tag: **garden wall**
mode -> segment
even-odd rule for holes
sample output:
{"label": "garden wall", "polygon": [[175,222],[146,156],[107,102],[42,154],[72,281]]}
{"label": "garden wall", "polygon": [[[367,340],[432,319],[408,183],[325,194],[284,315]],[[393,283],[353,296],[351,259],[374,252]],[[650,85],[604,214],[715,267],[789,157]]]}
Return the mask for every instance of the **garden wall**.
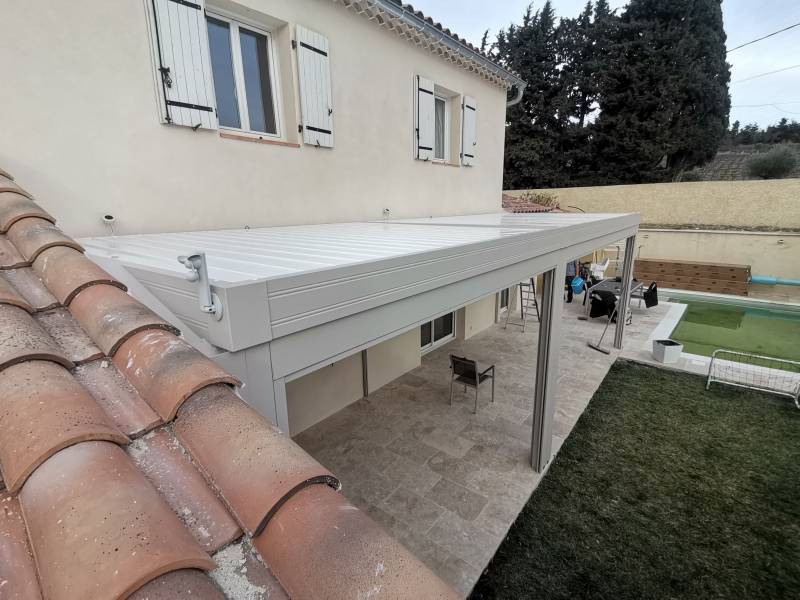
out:
{"label": "garden wall", "polygon": [[[694,182],[573,188],[541,190],[556,195],[562,208],[577,207],[586,212],[641,212],[644,224],[659,226],[686,226],[727,227],[762,230],[800,229],[800,179],[777,180]],[[510,191],[510,195],[520,195],[523,191]]]}

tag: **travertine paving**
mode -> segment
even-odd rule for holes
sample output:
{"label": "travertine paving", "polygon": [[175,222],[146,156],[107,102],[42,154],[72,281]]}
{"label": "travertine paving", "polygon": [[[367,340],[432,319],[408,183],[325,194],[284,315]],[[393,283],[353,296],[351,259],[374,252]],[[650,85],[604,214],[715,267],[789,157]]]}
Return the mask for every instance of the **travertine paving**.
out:
{"label": "travertine paving", "polygon": [[[454,341],[424,356],[421,366],[295,437],[296,441],[342,480],[345,493],[417,556],[464,595],[468,594],[541,477],[529,465],[534,368],[538,327],[532,322],[524,333],[512,326],[505,330],[501,322],[465,341]],[[554,451],[561,446],[618,354],[604,355],[588,348],[586,341],[597,341],[604,325],[600,320],[589,322],[576,319],[582,307],[577,300],[564,308],[558,397],[554,428]],[[449,406],[449,353],[469,356],[486,365],[496,364],[497,372],[495,403],[490,403],[490,384],[482,388],[477,416],[472,414],[473,392],[455,389],[453,406]],[[667,311],[666,306],[638,310],[634,302],[634,323],[627,329],[626,346],[639,348]],[[610,348],[614,332],[610,327],[604,345]]]}

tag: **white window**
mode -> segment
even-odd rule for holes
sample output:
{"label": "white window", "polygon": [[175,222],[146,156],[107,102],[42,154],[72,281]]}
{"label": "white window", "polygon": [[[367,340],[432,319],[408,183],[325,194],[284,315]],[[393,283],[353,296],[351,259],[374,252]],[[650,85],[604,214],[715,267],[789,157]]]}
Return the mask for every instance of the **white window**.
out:
{"label": "white window", "polygon": [[440,95],[435,95],[434,100],[435,125],[434,146],[434,151],[433,156],[434,160],[445,161],[449,161],[450,131],[450,99]]}
{"label": "white window", "polygon": [[500,312],[508,311],[510,296],[510,288],[505,289],[500,291],[499,296],[499,306]]}
{"label": "white window", "polygon": [[454,338],[455,330],[455,313],[449,313],[423,324],[420,329],[420,345],[423,352],[429,351],[438,346]]}
{"label": "white window", "polygon": [[211,63],[219,124],[221,128],[239,130],[250,133],[277,137],[281,135],[275,72],[275,52],[270,33],[216,14],[207,14],[207,26]]}

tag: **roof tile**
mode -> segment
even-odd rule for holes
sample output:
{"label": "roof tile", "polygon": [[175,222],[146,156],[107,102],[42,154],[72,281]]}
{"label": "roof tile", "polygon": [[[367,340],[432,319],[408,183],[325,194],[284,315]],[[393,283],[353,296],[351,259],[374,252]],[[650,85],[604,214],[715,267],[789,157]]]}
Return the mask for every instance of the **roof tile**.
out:
{"label": "roof tile", "polygon": [[127,288],[79,251],[69,247],[57,246],[43,251],[33,262],[33,268],[56,297],[62,304],[68,305],[77,293],[89,286],[97,284],[105,284],[114,285],[125,291]]}
{"label": "roof tile", "polygon": [[27,217],[19,220],[9,227],[7,234],[8,238],[28,261],[32,261],[42,252],[48,248],[60,246],[70,247],[82,252],[83,248],[79,244],[67,236],[52,222],[38,217]]}
{"label": "roof tile", "polygon": [[147,330],[138,333],[131,337],[120,346],[114,357],[113,361],[143,397],[166,422],[173,419],[178,409],[189,396],[206,386],[219,383],[225,383],[236,386],[241,383],[186,342],[169,332],[158,330]]}
{"label": "roof tile", "polygon": [[0,167],[0,176],[2,176],[8,179],[13,181],[15,179],[14,178],[11,174],[4,170]]}
{"label": "roof tile", "polygon": [[30,305],[36,311],[42,311],[51,309],[58,306],[58,301],[50,292],[30,267],[25,267],[0,271],[0,277],[5,278]]}
{"label": "roof tile", "polygon": [[214,385],[197,392],[183,405],[173,426],[175,434],[222,496],[244,529],[252,535],[257,535],[280,506],[299,489],[314,483],[325,483],[338,488],[339,482],[335,477],[286,436],[282,434],[237,396],[229,387]]}
{"label": "roof tile", "polygon": [[81,364],[103,357],[102,352],[93,342],[68,310],[64,308],[37,313],[34,318],[62,349],[67,357],[75,364]]}
{"label": "roof tile", "polygon": [[74,372],[75,377],[90,393],[118,428],[127,435],[132,438],[150,430],[161,423],[161,419],[138,394],[126,379],[109,360],[99,360],[78,366]]}
{"label": "roof tile", "polygon": [[128,597],[127,600],[225,600],[225,597],[204,572],[194,569],[180,569],[160,576],[145,585]]}
{"label": "roof tile", "polygon": [[117,598],[126,596],[153,579],[170,571],[187,568],[214,569],[214,563],[185,529],[169,507],[119,446],[106,442],[84,442],[59,451],[33,472],[20,493],[19,497],[39,571],[43,595],[50,600],[73,600],[77,598]]}
{"label": "roof tile", "polygon": [[0,567],[0,591],[4,600],[41,600],[35,565],[29,546],[25,525],[19,506],[18,500],[6,492],[1,492],[0,497]]}
{"label": "roof tile", "polygon": [[0,192],[0,232],[5,233],[13,224],[22,219],[32,217],[36,217],[47,220],[55,223],[55,219],[29,198],[27,196],[13,192]]}
{"label": "roof tile", "polygon": [[244,597],[265,598],[272,600],[289,600],[289,597],[272,572],[257,555],[249,538],[243,538],[237,542],[229,545],[212,556],[218,567],[209,574],[228,598],[235,599]]}
{"label": "roof tile", "polygon": [[4,277],[0,276],[0,304],[5,304],[19,307],[30,313],[34,311],[31,306]]}
{"label": "roof tile", "polygon": [[381,597],[396,598],[455,599],[457,595],[432,572],[415,559],[404,547],[385,532],[364,513],[349,503],[344,496],[326,486],[314,485],[299,491],[278,510],[261,535],[254,539],[255,546],[292,598],[346,598],[369,597],[374,590],[379,590]]}
{"label": "roof tile", "polygon": [[5,234],[0,234],[0,269],[16,268],[29,265],[29,262],[25,260],[13,244],[10,242]]}
{"label": "roof tile", "polygon": [[209,488],[200,472],[193,466],[188,456],[174,435],[162,428],[135,441],[128,448],[128,453],[139,468],[162,495],[204,549],[209,552],[214,552],[237,538],[241,535],[241,530],[213,491]]}
{"label": "roof tile", "polygon": [[34,320],[29,314],[22,309],[15,306],[0,305],[0,330],[2,334],[0,338],[0,371],[14,364],[28,360],[47,360],[55,362],[67,368],[74,366],[58,346]]}
{"label": "roof tile", "polygon": [[159,329],[171,331],[177,335],[179,331],[119,288],[108,285],[95,285],[82,290],[72,301],[69,308],[83,328],[103,351],[112,357],[123,342],[140,331],[152,329]]}
{"label": "roof tile", "polygon": [[29,361],[6,368],[0,373],[0,430],[0,464],[9,491],[17,491],[32,472],[48,458],[65,447],[87,440],[104,440],[126,445],[128,439],[116,429],[85,389],[62,367],[51,362]]}
{"label": "roof tile", "polygon": [[5,192],[13,192],[27,197],[32,198],[32,195],[21,187],[12,179],[0,174],[0,193]]}

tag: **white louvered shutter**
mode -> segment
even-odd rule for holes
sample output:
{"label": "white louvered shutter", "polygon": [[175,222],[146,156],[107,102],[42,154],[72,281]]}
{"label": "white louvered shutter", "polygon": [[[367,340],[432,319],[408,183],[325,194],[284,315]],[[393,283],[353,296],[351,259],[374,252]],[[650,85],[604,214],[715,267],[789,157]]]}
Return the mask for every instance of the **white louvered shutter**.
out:
{"label": "white louvered shutter", "polygon": [[210,129],[217,129],[217,120],[204,8],[205,0],[150,0],[154,20],[153,36],[159,91],[162,96],[165,121],[173,124]]}
{"label": "white louvered shutter", "polygon": [[330,71],[329,42],[326,37],[298,25],[296,29],[296,37],[303,137],[304,142],[315,146],[332,148],[334,144],[333,123],[333,108]]}
{"label": "white louvered shutter", "polygon": [[434,82],[420,76],[416,76],[416,101],[415,130],[416,158],[420,160],[432,160],[434,156],[435,132],[435,105]]}
{"label": "white louvered shutter", "polygon": [[476,118],[477,104],[475,99],[469,96],[464,96],[462,107],[463,122],[462,137],[462,149],[461,153],[462,165],[467,166],[471,166],[475,164],[477,153],[476,122]]}

